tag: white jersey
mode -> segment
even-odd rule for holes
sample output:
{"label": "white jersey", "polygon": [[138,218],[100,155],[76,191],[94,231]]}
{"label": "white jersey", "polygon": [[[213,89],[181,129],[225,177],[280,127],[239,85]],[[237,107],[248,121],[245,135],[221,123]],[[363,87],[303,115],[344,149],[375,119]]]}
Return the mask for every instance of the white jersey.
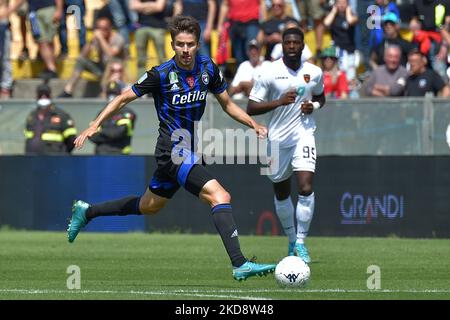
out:
{"label": "white jersey", "polygon": [[307,62],[302,63],[299,69],[296,71],[290,69],[284,64],[283,59],[279,59],[263,69],[250,94],[249,99],[257,102],[278,100],[283,94],[295,88],[298,95],[294,103],[278,107],[269,113],[270,117],[268,127],[269,134],[268,137],[271,142],[277,141],[281,148],[288,147],[297,144],[302,134],[313,134],[316,128],[315,122],[312,116],[301,113],[300,103],[311,100],[313,95],[319,95],[323,93],[324,88],[322,71],[319,67]]}

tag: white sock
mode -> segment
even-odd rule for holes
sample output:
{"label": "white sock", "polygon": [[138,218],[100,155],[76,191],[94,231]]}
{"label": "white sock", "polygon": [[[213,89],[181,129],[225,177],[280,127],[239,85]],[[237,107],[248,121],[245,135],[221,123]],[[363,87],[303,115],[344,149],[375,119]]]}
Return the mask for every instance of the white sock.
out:
{"label": "white sock", "polygon": [[296,241],[296,234],[294,222],[294,207],[292,201],[290,197],[284,200],[278,200],[274,196],[274,202],[276,210],[277,215],[279,219],[285,233],[288,237],[290,243]]}
{"label": "white sock", "polygon": [[314,193],[310,194],[312,195],[307,196],[303,196],[299,195],[298,200],[296,211],[297,225],[297,243],[304,243],[304,239],[305,239],[308,233],[310,225],[314,212]]}

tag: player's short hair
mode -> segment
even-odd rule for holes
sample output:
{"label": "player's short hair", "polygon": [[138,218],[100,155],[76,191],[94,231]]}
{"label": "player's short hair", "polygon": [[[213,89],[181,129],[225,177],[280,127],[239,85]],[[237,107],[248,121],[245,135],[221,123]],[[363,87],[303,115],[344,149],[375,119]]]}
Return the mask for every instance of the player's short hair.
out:
{"label": "player's short hair", "polygon": [[298,28],[289,28],[285,30],[284,30],[282,34],[282,38],[283,42],[286,36],[291,34],[298,35],[300,36],[303,41],[304,39],[304,33]]}
{"label": "player's short hair", "polygon": [[190,16],[186,16],[178,15],[172,19],[169,24],[169,30],[173,41],[177,35],[184,32],[185,33],[194,34],[198,42],[200,38],[200,26],[197,20]]}

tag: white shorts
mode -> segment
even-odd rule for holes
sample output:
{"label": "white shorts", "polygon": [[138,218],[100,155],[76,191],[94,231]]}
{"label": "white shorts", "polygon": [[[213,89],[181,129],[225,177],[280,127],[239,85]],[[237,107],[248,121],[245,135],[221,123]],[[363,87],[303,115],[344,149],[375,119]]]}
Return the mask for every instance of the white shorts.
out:
{"label": "white shorts", "polygon": [[[317,153],[316,152],[315,139],[314,135],[303,135],[300,139],[297,144],[287,148],[282,148],[278,149],[278,156],[274,155],[279,161],[275,161],[271,160],[271,168],[273,171],[268,176],[271,181],[275,183],[283,181],[289,178],[294,171],[304,171],[315,172],[316,160]],[[268,147],[270,148],[270,143]]]}

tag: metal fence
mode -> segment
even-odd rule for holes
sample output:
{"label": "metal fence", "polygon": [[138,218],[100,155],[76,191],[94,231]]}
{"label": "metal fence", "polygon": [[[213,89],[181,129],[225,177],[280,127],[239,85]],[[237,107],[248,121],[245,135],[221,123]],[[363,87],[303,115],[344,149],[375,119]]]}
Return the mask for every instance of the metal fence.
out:
{"label": "metal fence", "polygon": [[[319,155],[450,155],[450,148],[445,137],[450,123],[450,100],[431,98],[410,99],[405,97],[397,99],[388,99],[328,100],[324,108],[314,113],[317,125],[316,142]],[[24,138],[23,133],[26,117],[35,106],[35,102],[30,100],[3,101],[0,106],[0,154],[19,155],[24,153]],[[158,131],[158,121],[152,99],[139,99],[129,105],[138,115],[132,146],[132,154],[153,155]],[[73,116],[79,131],[83,130],[106,104],[103,100],[94,99],[84,100],[56,100],[56,104]],[[202,123],[203,128],[215,128],[224,132],[228,129],[246,128],[225,114],[214,98],[210,96]],[[252,155],[250,149],[236,145],[235,155]],[[93,154],[93,144],[87,144],[85,148],[73,154]],[[266,123],[267,115],[254,117],[262,123]],[[237,100],[237,104],[245,109],[247,100]]]}

